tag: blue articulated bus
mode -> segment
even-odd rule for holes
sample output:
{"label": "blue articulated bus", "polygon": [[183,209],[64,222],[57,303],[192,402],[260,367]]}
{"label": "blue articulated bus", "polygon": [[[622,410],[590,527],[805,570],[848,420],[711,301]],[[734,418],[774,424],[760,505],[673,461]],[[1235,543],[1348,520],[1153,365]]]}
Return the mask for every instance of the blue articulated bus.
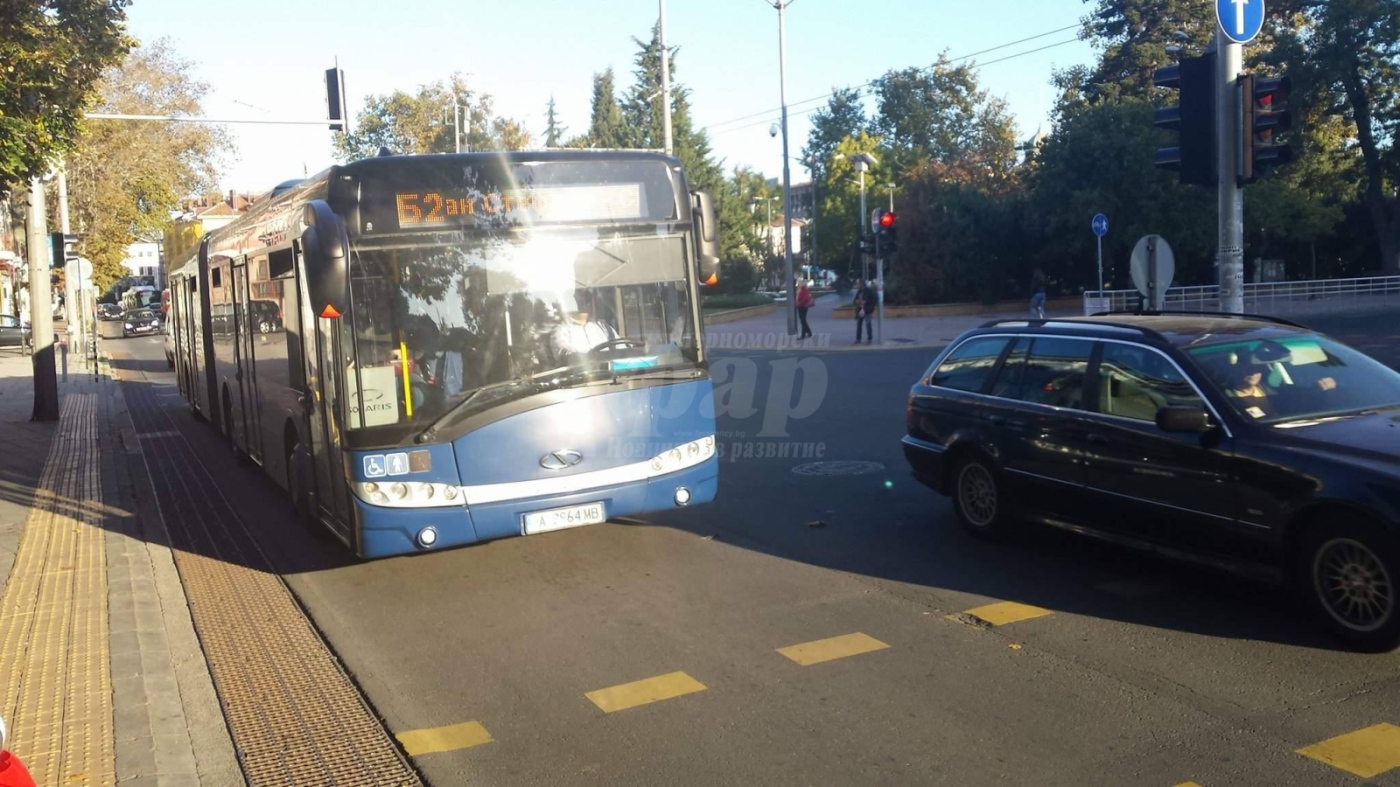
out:
{"label": "blue articulated bus", "polygon": [[170,273],[173,342],[178,386],[195,415],[219,428],[239,462],[257,465],[286,490],[313,531],[333,533],[361,558],[420,552],[509,536],[534,534],[712,501],[719,481],[713,394],[698,295],[718,277],[717,227],[711,195],[692,191],[677,159],[643,151],[547,151],[374,157],[335,167],[277,192],[229,225],[209,233]]}

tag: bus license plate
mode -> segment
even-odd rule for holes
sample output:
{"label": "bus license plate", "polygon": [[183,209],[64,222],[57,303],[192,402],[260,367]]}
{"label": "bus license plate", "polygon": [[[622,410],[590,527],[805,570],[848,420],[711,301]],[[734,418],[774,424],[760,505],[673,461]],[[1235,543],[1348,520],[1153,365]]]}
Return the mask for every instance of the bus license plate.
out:
{"label": "bus license plate", "polygon": [[526,535],[601,523],[606,520],[604,506],[601,502],[577,506],[543,511],[531,512],[524,515],[524,531]]}

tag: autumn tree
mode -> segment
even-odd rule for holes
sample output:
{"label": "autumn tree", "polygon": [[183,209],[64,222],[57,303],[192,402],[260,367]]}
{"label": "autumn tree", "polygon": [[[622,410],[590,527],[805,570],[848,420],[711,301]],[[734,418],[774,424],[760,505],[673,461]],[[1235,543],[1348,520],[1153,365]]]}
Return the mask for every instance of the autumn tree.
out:
{"label": "autumn tree", "polygon": [[[366,98],[364,109],[359,113],[353,134],[336,133],[333,153],[341,162],[375,156],[382,146],[397,154],[415,154],[455,152],[458,148],[456,134],[460,131],[463,150],[519,150],[530,146],[530,135],[519,121],[495,115],[492,96],[470,89],[461,73],[455,73],[449,79],[419,86],[413,94],[400,90],[387,95],[372,95]],[[454,125],[454,106],[463,106],[462,126]]]}
{"label": "autumn tree", "polygon": [[[71,210],[75,231],[82,236],[81,252],[92,262],[94,283],[103,291],[128,273],[123,264],[129,244],[159,237],[185,198],[215,189],[223,156],[233,149],[231,139],[224,129],[197,123],[88,120],[67,162]],[[134,49],[120,65],[108,69],[99,86],[95,111],[116,114],[198,116],[210,86],[193,78],[193,63],[177,55],[166,38]]]}
{"label": "autumn tree", "polygon": [[105,70],[120,61],[133,43],[125,33],[125,10],[130,0],[85,0],[77,3],[58,0],[0,0],[0,60],[5,72],[0,82],[0,193],[24,184],[32,177],[48,172],[55,156],[64,153],[78,137],[80,122]]}

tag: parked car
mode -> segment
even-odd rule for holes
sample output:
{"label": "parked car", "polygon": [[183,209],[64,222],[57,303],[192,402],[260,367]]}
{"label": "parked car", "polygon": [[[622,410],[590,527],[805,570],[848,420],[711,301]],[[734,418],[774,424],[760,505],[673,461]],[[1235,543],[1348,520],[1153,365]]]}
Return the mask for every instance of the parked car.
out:
{"label": "parked car", "polygon": [[165,332],[164,343],[164,350],[167,360],[169,369],[175,369],[175,342],[174,333],[170,330],[167,322]]}
{"label": "parked car", "polygon": [[1400,373],[1350,347],[1289,321],[1236,315],[1114,315],[1059,320],[994,322],[964,333],[942,351],[910,392],[903,450],[916,478],[951,499],[956,516],[968,531],[988,539],[1003,536],[1023,522],[1046,525],[1289,584],[1299,591],[1321,625],[1359,650],[1390,650],[1400,643],[1400,616],[1396,596],[1400,573]]}
{"label": "parked car", "polygon": [[19,318],[9,315],[0,315],[0,347],[20,347],[29,343],[31,334],[29,325],[21,322]]}
{"label": "parked car", "polygon": [[144,308],[129,311],[123,314],[123,337],[127,338],[139,335],[152,335],[160,332],[163,324],[156,309]]}
{"label": "parked car", "polygon": [[119,304],[113,303],[100,303],[97,308],[97,319],[102,320],[113,321],[121,319],[123,312],[122,308]]}

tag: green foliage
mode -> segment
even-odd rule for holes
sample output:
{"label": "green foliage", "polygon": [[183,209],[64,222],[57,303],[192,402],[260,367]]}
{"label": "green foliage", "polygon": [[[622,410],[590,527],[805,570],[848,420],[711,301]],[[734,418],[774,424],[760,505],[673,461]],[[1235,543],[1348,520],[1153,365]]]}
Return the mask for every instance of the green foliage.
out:
{"label": "green foliage", "polygon": [[[145,239],[159,238],[170,222],[170,215],[186,198],[216,190],[216,178],[223,155],[233,149],[232,141],[224,128],[187,123],[139,123],[97,120],[85,122],[82,135],[67,160],[72,226],[83,238],[79,251],[92,262],[94,283],[103,290],[129,273],[123,264],[129,244]],[[193,78],[193,63],[177,55],[165,39],[134,49],[119,66],[108,69],[99,86],[95,110],[108,113],[200,116],[208,85]]]}
{"label": "green foliage", "polygon": [[390,94],[367,96],[364,109],[357,115],[354,134],[337,133],[333,144],[335,157],[343,162],[375,156],[382,145],[396,154],[444,153],[457,151],[453,118],[454,105],[460,104],[464,107],[463,150],[518,150],[530,146],[530,136],[521,123],[516,120],[495,116],[491,96],[470,89],[462,75],[458,72],[446,80],[419,86],[414,94],[398,90]]}
{"label": "green foliage", "polygon": [[27,184],[28,179],[47,173],[57,156],[66,152],[78,138],[81,119],[105,70],[121,61],[133,43],[125,34],[125,10],[130,0],[0,0],[0,128],[0,193]]}
{"label": "green foliage", "polygon": [[555,101],[552,95],[547,105],[545,138],[544,143],[547,148],[556,148],[562,145],[567,130],[558,120]]}

